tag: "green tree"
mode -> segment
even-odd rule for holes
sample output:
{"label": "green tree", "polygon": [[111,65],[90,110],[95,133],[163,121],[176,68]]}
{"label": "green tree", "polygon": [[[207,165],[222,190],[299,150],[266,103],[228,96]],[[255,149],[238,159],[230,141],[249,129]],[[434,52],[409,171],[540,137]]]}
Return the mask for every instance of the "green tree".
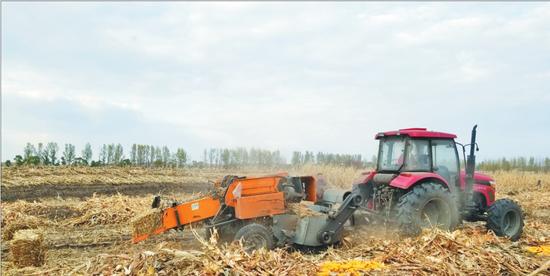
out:
{"label": "green tree", "polygon": [[24,164],[24,160],[22,156],[20,155],[16,155],[14,159],[16,167],[17,166],[22,166]]}
{"label": "green tree", "polygon": [[31,156],[26,160],[25,161],[26,164],[36,166],[40,164],[40,157],[39,157],[35,155]]}
{"label": "green tree", "polygon": [[186,164],[187,160],[187,155],[186,151],[182,148],[178,148],[176,152],[177,165],[178,167],[182,167]]}
{"label": "green tree", "polygon": [[23,158],[26,163],[28,163],[28,162],[31,157],[36,155],[36,150],[34,146],[30,143],[27,143],[24,149],[24,153]]}

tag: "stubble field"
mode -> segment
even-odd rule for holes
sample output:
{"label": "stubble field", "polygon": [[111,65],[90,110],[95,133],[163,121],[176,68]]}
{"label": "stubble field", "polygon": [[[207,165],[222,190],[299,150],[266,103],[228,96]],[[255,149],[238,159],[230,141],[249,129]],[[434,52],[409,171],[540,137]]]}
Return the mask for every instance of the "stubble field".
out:
{"label": "stubble field", "polygon": [[[421,236],[414,238],[400,238],[390,229],[362,228],[347,232],[344,242],[339,246],[318,252],[310,253],[285,248],[248,254],[237,245],[217,245],[204,239],[204,231],[199,226],[179,232],[174,231],[157,236],[138,244],[131,244],[131,219],[149,209],[152,195],[159,193],[165,196],[182,200],[209,189],[209,182],[227,174],[248,175],[272,174],[278,170],[254,169],[229,170],[213,169],[77,168],[2,168],[2,245],[2,275],[44,274],[57,275],[160,275],[217,274],[328,275],[330,270],[350,273],[420,275],[441,274],[455,275],[470,274],[495,275],[503,274],[522,275],[538,271],[548,275],[549,269],[539,269],[550,262],[550,175],[518,172],[492,172],[497,182],[497,198],[508,197],[519,202],[523,207],[526,223],[523,237],[516,242],[496,237],[485,229],[483,223],[465,223],[452,233],[428,229]],[[46,250],[45,264],[40,267],[17,268],[13,262],[10,251],[13,234],[22,228],[32,228],[43,233]],[[308,175],[322,173],[333,186],[348,188],[361,171],[356,169],[324,166],[306,166],[289,172],[295,175]]]}

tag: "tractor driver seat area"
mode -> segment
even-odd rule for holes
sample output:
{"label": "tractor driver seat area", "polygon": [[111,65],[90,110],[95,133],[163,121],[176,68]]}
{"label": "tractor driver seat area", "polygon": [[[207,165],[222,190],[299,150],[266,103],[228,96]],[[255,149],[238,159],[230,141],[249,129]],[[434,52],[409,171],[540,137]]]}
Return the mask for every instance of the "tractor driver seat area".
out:
{"label": "tractor driver seat area", "polygon": [[451,183],[451,176],[449,170],[446,166],[441,166],[443,165],[435,167],[434,168],[434,172],[435,172],[443,178],[449,183]]}
{"label": "tractor driver seat area", "polygon": [[429,167],[429,155],[427,154],[423,154],[419,156],[419,162],[421,167],[424,168]]}

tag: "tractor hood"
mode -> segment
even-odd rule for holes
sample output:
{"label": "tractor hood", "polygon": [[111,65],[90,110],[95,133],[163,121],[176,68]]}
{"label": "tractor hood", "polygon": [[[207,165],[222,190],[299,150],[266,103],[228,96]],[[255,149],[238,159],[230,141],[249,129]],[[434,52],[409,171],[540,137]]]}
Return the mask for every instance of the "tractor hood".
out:
{"label": "tractor hood", "polygon": [[[494,184],[494,179],[488,175],[482,173],[476,172],[474,174],[474,182],[477,184],[481,184],[490,185],[492,181]],[[461,171],[460,176],[461,180],[464,180],[466,177],[465,170]]]}

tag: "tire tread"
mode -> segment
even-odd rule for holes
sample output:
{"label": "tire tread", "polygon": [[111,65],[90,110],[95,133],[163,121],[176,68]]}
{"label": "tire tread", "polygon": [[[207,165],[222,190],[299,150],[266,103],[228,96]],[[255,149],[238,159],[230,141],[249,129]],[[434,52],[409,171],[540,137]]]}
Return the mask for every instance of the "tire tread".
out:
{"label": "tire tread", "polygon": [[498,236],[506,236],[502,228],[501,222],[505,213],[511,209],[515,209],[519,212],[520,216],[520,227],[518,232],[512,236],[508,237],[513,241],[515,241],[519,239],[523,231],[524,222],[523,219],[523,213],[521,207],[514,201],[510,199],[504,198],[506,199],[500,199],[494,202],[489,208],[487,212],[487,216],[486,227],[494,232]]}

